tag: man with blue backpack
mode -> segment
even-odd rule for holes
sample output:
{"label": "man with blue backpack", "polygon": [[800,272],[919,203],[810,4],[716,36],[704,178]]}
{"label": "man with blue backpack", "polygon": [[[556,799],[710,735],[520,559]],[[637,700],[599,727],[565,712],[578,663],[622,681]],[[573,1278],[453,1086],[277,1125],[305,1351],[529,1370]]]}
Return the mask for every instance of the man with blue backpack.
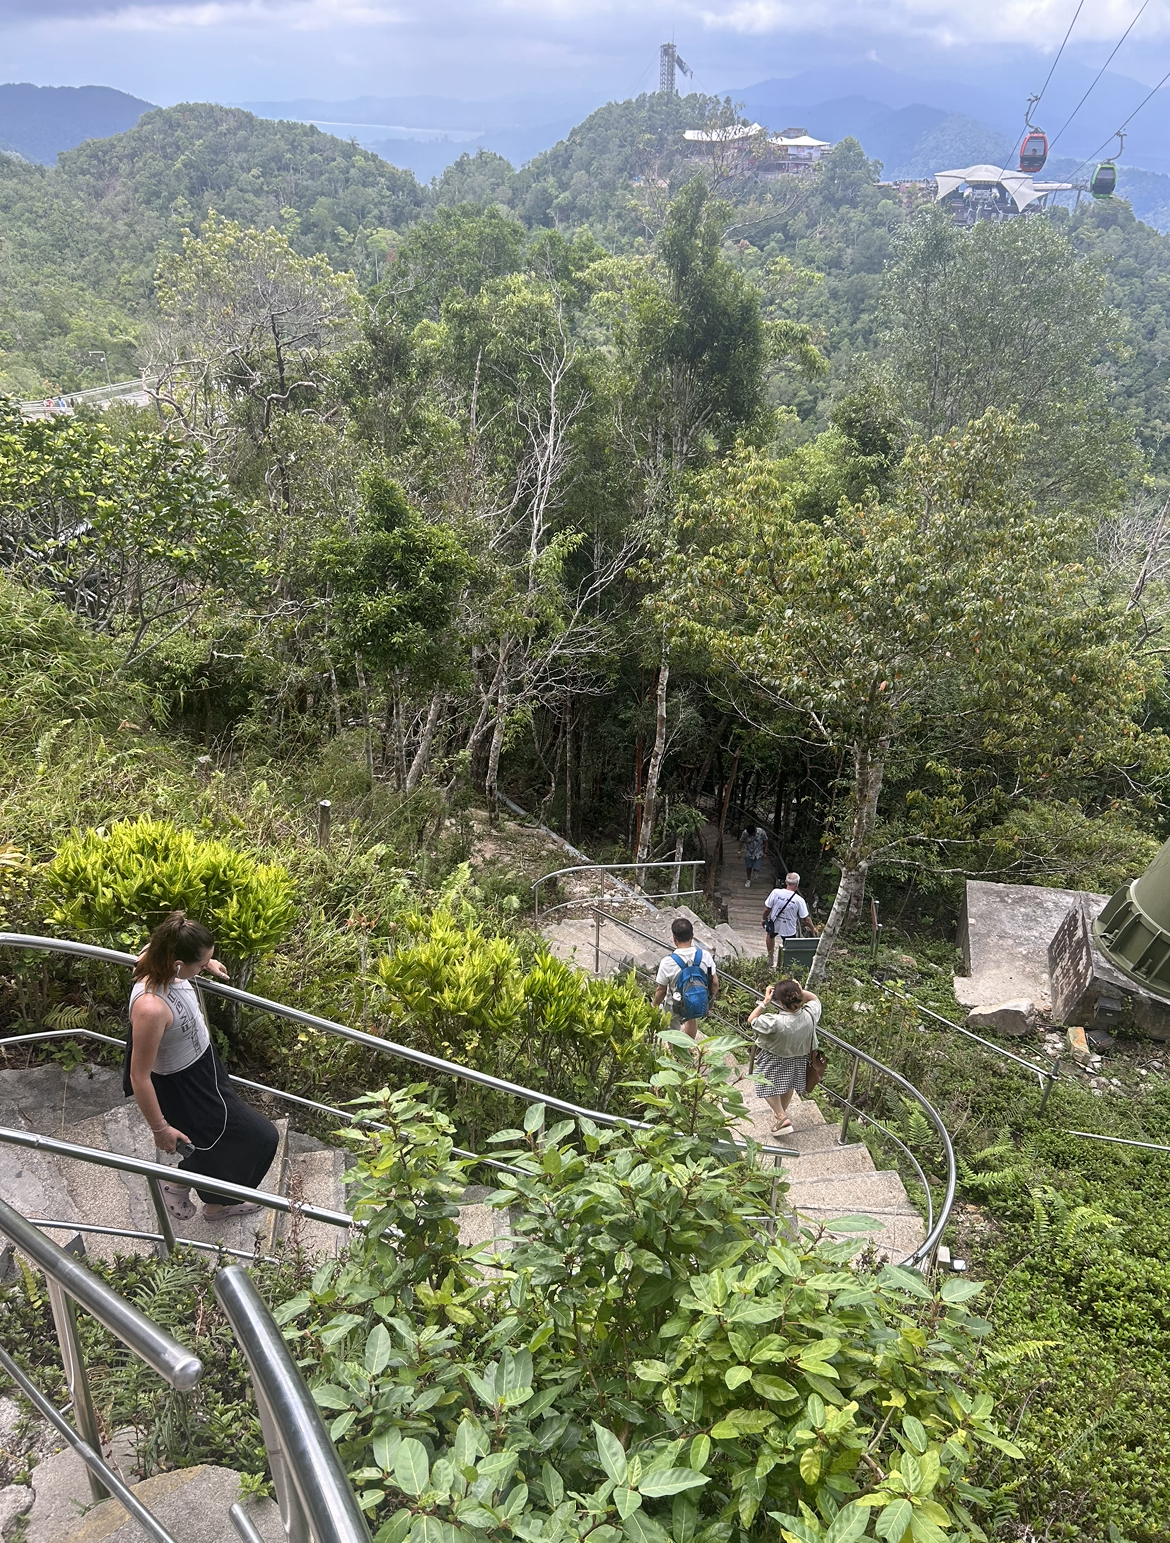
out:
{"label": "man with blue backpack", "polygon": [[683,1028],[694,1040],[699,1037],[698,1022],[706,1016],[718,993],[718,979],[713,957],[702,946],[695,943],[692,923],[685,918],[676,918],[671,925],[672,937],[676,946],[671,954],[663,958],[657,972],[655,1006],[668,1005],[671,1013],[671,1029]]}

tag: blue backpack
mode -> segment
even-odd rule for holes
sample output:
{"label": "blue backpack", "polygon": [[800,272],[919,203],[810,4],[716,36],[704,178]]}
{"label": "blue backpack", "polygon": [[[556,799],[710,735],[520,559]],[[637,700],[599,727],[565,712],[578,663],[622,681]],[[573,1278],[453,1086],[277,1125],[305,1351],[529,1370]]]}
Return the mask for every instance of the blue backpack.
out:
{"label": "blue backpack", "polygon": [[696,946],[694,963],[686,964],[677,952],[671,954],[671,958],[679,967],[679,974],[674,982],[672,1008],[676,1016],[685,1021],[707,1017],[709,1007],[709,991],[707,970],[702,966],[703,954],[701,947]]}

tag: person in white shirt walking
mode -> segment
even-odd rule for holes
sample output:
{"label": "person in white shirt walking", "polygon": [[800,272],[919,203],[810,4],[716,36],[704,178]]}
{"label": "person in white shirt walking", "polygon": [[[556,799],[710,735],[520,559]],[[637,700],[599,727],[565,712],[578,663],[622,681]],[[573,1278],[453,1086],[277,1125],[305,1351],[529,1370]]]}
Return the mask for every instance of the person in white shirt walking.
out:
{"label": "person in white shirt walking", "polygon": [[816,1029],[820,1020],[822,1004],[815,994],[802,988],[795,980],[788,979],[767,987],[763,1001],[750,1013],[748,1021],[755,1035],[754,1075],[757,1093],[766,1100],[774,1115],[773,1135],[789,1134],[794,1127],[787,1111],[795,1092],[806,1090],[809,1059],[817,1047]]}
{"label": "person in white shirt walking", "polygon": [[713,956],[700,945],[695,943],[692,922],[680,916],[671,923],[672,937],[676,945],[675,950],[661,961],[656,976],[655,1005],[661,1007],[669,996],[672,1030],[683,1029],[695,1040],[699,1037],[698,1024],[707,1014],[718,993],[718,978]]}
{"label": "person in white shirt walking", "polygon": [[775,938],[794,938],[802,935],[802,927],[809,917],[808,907],[804,899],[798,892],[801,875],[792,871],[786,875],[785,886],[774,888],[767,897],[764,904],[762,922],[766,935],[767,956],[770,965],[774,962]]}

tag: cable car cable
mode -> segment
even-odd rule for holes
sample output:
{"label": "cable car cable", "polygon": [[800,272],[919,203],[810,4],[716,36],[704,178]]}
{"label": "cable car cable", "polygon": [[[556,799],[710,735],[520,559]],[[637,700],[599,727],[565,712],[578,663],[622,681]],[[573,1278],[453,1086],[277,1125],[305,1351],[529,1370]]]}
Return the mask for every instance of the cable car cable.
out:
{"label": "cable car cable", "polygon": [[1039,105],[1043,98],[1077,21],[1086,0],[1080,0],[1061,44],[1057,52],[1040,93],[1035,98],[1029,98],[1029,111],[1027,115],[1028,120]]}
{"label": "cable car cable", "polygon": [[1149,4],[1149,0],[1144,0],[1141,6],[1090,85],[1059,131],[1049,143],[1049,153],[1077,115],[1140,18]]}
{"label": "cable car cable", "polygon": [[1170,70],[1167,73],[1130,114],[1113,134],[1077,166],[1072,174],[1073,180],[1086,167],[1095,160],[1097,156],[1109,146],[1113,138],[1120,136],[1132,120],[1148,103],[1170,80]]}

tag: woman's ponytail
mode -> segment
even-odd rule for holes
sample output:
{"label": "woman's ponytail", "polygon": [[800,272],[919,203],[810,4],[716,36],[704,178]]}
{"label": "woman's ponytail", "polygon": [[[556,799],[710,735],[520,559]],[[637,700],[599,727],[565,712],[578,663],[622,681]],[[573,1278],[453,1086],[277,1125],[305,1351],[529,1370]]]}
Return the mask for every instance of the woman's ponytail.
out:
{"label": "woman's ponytail", "polygon": [[142,981],[152,990],[165,989],[174,979],[176,967],[181,963],[193,963],[214,946],[214,937],[202,923],[188,919],[183,911],[177,910],[170,913],[152,932],[146,948],[139,958],[134,971],[134,981]]}

